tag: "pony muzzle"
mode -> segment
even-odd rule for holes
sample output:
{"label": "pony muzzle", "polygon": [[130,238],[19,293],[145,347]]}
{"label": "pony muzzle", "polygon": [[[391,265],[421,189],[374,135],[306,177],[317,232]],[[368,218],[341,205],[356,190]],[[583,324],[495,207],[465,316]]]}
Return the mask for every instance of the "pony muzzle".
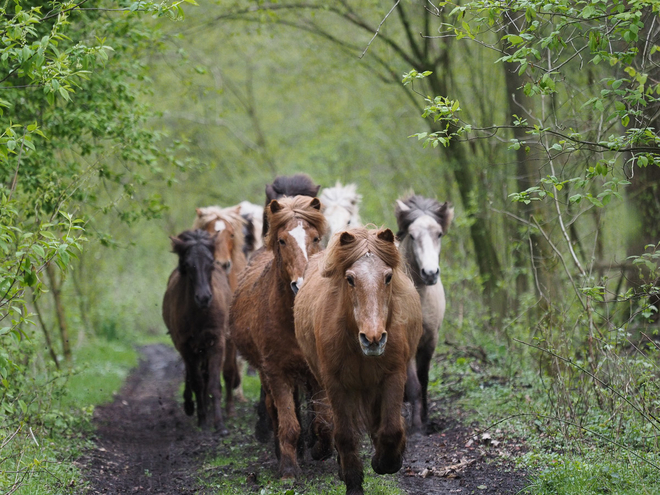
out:
{"label": "pony muzzle", "polygon": [[303,279],[304,278],[300,277],[299,278],[291,282],[290,285],[294,295],[296,295],[303,284]]}
{"label": "pony muzzle", "polygon": [[359,332],[359,338],[361,349],[364,355],[369,356],[379,356],[384,353],[385,347],[387,340],[387,332],[383,332],[378,336],[374,335],[369,338],[365,332]]}
{"label": "pony muzzle", "polygon": [[422,268],[420,271],[420,275],[422,280],[425,285],[429,286],[434,285],[438,282],[439,276],[439,267],[434,270],[427,270]]}

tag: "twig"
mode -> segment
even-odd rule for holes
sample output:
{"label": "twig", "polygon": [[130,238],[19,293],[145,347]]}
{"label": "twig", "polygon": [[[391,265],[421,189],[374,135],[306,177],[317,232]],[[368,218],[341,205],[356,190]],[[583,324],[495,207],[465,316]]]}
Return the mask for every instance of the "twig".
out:
{"label": "twig", "polygon": [[9,195],[8,200],[11,200],[12,195],[16,188],[18,179],[18,174],[21,162],[27,128],[24,128],[24,132],[18,157],[15,171],[11,186]]}
{"label": "twig", "polygon": [[395,4],[393,6],[384,18],[383,18],[375,32],[373,36],[367,45],[362,53],[359,58],[362,59],[366,53],[372,43],[378,35],[381,28],[384,23],[390,15],[400,3],[400,0],[396,0]]}

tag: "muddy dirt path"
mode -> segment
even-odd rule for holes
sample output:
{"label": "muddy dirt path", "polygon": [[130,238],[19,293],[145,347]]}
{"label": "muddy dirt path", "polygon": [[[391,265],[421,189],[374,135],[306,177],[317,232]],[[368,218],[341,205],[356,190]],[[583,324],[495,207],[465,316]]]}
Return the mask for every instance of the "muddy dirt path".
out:
{"label": "muddy dirt path", "polygon": [[[251,434],[255,414],[252,404],[238,405],[238,418],[227,422],[232,434],[226,439],[198,430],[177,401],[184,370],[175,350],[168,346],[160,344],[140,347],[142,359],[112,403],[97,407],[94,417],[96,428],[96,447],[80,460],[89,488],[83,493],[104,494],[198,494],[225,493],[224,487],[232,487],[229,493],[259,492],[265,479],[276,471],[276,460],[269,446],[259,445]],[[524,474],[513,470],[502,458],[502,454],[514,451],[519,445],[487,445],[475,439],[473,430],[450,418],[440,404],[434,403],[432,409],[432,435],[409,437],[403,469],[395,476],[401,489],[410,495],[479,494],[516,494],[527,484]],[[320,463],[309,461],[300,464],[305,477],[292,487],[299,493],[312,493],[306,481],[317,477],[336,474],[336,463],[332,460]],[[208,466],[208,459],[224,455],[225,450],[228,458],[234,458],[238,450],[241,457],[253,459],[245,463],[229,462],[222,466]]]}

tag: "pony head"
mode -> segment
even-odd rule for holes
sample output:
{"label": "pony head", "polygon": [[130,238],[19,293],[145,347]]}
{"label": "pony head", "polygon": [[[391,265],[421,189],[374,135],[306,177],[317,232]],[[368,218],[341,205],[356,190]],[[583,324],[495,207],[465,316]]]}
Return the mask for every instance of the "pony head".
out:
{"label": "pony head", "polygon": [[421,280],[424,285],[435,285],[439,278],[439,257],[441,249],[441,238],[446,232],[454,216],[454,209],[448,202],[440,203],[436,200],[416,195],[412,195],[404,199],[397,199],[395,213],[399,229],[397,235],[401,242],[401,249],[407,252],[412,251],[413,256],[408,258],[415,277]]}
{"label": "pony head", "polygon": [[[266,208],[272,200],[287,197],[301,196],[316,197],[321,186],[315,184],[313,180],[306,174],[301,173],[288,176],[280,176],[276,177],[272,184],[267,184],[265,188],[266,198]],[[268,232],[268,213],[264,211],[262,231],[262,236],[265,238]]]}
{"label": "pony head", "polygon": [[193,229],[202,229],[215,236],[216,243],[215,252],[215,262],[224,269],[226,273],[230,273],[232,266],[232,261],[236,252],[243,249],[243,241],[244,237],[242,231],[245,221],[240,214],[240,206],[225,208],[220,208],[215,206],[196,208],[197,216],[193,225]]}
{"label": "pony head", "polygon": [[269,228],[265,243],[268,249],[272,251],[284,278],[290,281],[290,286],[295,296],[304,282],[303,275],[310,257],[321,250],[320,240],[327,230],[326,222],[321,212],[321,204],[318,198],[311,198],[304,196],[296,196],[292,198],[283,198],[271,201],[267,208]]}
{"label": "pony head", "polygon": [[329,225],[328,239],[336,233],[351,228],[360,227],[359,206],[362,196],[357,191],[355,184],[348,184],[344,187],[338,181],[334,187],[324,189],[320,197],[324,207],[324,213]]}
{"label": "pony head", "polygon": [[191,284],[193,289],[195,302],[199,308],[208,308],[213,298],[213,293],[211,280],[214,268],[215,235],[211,236],[203,229],[184,231],[176,237],[171,236],[173,252],[179,256],[179,264],[178,268],[181,276],[187,278]]}
{"label": "pony head", "polygon": [[390,316],[390,304],[393,290],[396,291],[406,276],[401,266],[401,259],[394,242],[394,235],[390,229],[374,230],[359,228],[342,232],[333,238],[326,252],[321,270],[322,276],[332,278],[343,288],[352,306],[352,315],[358,330],[356,338],[364,356],[381,356],[385,351],[387,340],[387,327]]}

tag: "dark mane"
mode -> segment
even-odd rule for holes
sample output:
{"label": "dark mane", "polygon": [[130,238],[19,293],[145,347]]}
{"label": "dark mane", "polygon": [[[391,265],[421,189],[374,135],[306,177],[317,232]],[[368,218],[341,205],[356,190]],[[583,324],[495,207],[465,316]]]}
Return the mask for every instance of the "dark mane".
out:
{"label": "dark mane", "polygon": [[179,234],[176,238],[172,238],[173,244],[173,252],[174,252],[180,255],[182,254],[191,247],[196,244],[201,244],[208,249],[213,255],[215,248],[214,240],[206,230],[199,229],[187,230]]}
{"label": "dark mane", "polygon": [[402,210],[397,203],[395,210],[395,214],[399,230],[397,234],[398,239],[402,239],[406,236],[408,228],[413,222],[423,215],[427,215],[431,217],[443,228],[443,232],[446,232],[453,217],[453,209],[448,202],[441,203],[434,199],[414,194],[399,200],[411,209],[407,210]]}
{"label": "dark mane", "polygon": [[277,236],[271,234],[276,233],[288,223],[291,219],[298,218],[304,220],[317,230],[321,237],[325,234],[327,227],[325,218],[319,209],[315,208],[312,203],[321,204],[317,198],[310,201],[310,197],[300,196],[293,197],[284,197],[278,200],[281,209],[273,214],[269,206],[265,210],[268,215],[268,219],[272,226],[264,242],[270,251],[275,251],[278,239]]}
{"label": "dark mane", "polygon": [[[276,177],[272,184],[267,184],[265,188],[266,196],[265,207],[274,199],[279,199],[283,197],[305,196],[312,197],[316,197],[321,186],[314,184],[314,181],[306,174],[301,173],[288,176],[280,176]],[[262,235],[265,239],[268,229],[268,218],[264,210],[264,219],[262,231]]]}

